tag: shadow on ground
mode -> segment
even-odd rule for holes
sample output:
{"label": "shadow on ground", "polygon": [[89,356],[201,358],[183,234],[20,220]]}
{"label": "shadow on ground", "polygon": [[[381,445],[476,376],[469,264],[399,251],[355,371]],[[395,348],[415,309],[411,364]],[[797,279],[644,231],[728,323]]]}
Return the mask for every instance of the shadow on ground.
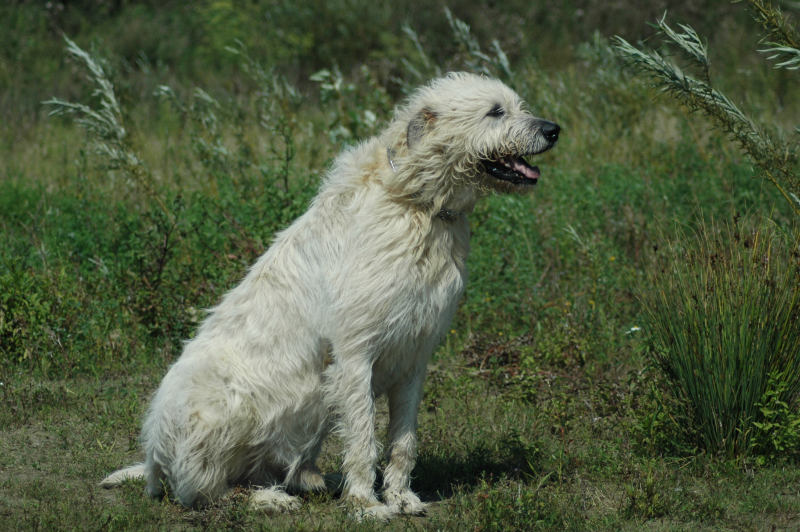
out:
{"label": "shadow on ground", "polygon": [[460,454],[445,455],[433,452],[420,452],[413,474],[412,487],[425,501],[437,501],[452,497],[457,488],[471,491],[485,480],[498,479],[503,477],[516,479],[538,476],[540,457],[541,452],[535,444],[521,442],[518,435],[512,434],[491,445],[484,443],[473,447]]}

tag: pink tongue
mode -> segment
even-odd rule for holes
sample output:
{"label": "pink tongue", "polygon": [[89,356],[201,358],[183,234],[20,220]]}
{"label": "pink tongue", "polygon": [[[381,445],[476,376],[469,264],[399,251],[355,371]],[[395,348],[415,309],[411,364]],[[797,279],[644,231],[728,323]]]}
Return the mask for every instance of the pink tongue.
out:
{"label": "pink tongue", "polygon": [[519,158],[509,158],[504,158],[503,162],[509,167],[529,179],[537,179],[541,176],[537,167],[532,167]]}

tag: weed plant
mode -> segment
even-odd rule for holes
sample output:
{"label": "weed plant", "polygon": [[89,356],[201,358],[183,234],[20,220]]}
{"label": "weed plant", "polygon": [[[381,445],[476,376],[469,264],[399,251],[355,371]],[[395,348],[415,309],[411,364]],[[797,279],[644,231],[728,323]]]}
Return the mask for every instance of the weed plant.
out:
{"label": "weed plant", "polygon": [[800,394],[800,264],[796,241],[767,226],[751,229],[744,221],[731,226],[712,224],[693,234],[683,234],[666,250],[662,261],[648,278],[654,289],[643,293],[642,299],[654,342],[654,355],[680,397],[692,410],[693,427],[701,438],[700,445],[711,452],[722,452],[732,456],[746,453],[751,449],[750,440],[754,430],[768,431],[775,418],[767,419],[758,407],[764,401],[796,408]]}
{"label": "weed plant", "polygon": [[120,170],[124,179],[134,186],[141,188],[151,199],[157,203],[165,214],[169,212],[160,195],[156,192],[151,173],[130,143],[123,119],[122,111],[113,85],[101,61],[81,48],[74,42],[65,36],[67,54],[73,59],[78,61],[88,72],[88,79],[94,86],[93,97],[99,99],[99,108],[94,108],[85,104],[66,101],[58,98],[53,98],[42,103],[51,108],[50,116],[66,115],[75,116],[76,122],[86,130],[93,142],[92,147],[98,160],[109,170]]}

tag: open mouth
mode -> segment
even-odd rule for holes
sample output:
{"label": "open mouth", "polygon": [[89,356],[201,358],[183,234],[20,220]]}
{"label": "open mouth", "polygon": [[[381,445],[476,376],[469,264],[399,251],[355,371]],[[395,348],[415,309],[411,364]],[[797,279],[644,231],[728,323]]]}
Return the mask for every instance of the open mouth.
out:
{"label": "open mouth", "polygon": [[515,185],[535,185],[540,176],[540,172],[538,166],[532,166],[521,156],[507,156],[492,160],[485,160],[481,161],[488,174],[498,179],[509,182]]}

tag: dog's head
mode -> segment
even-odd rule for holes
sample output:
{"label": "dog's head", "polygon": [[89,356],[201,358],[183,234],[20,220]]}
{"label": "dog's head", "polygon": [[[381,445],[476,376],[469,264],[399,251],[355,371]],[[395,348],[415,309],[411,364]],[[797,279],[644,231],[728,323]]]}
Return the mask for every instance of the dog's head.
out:
{"label": "dog's head", "polygon": [[561,129],[557,124],[534,116],[526,109],[525,104],[516,93],[500,81],[468,73],[451,73],[417,90],[411,97],[405,111],[407,160],[435,168],[440,178],[451,184],[466,185],[479,189],[492,189],[500,191],[524,191],[537,183],[540,173],[538,168],[528,163],[525,158],[548,150],[556,144]]}

